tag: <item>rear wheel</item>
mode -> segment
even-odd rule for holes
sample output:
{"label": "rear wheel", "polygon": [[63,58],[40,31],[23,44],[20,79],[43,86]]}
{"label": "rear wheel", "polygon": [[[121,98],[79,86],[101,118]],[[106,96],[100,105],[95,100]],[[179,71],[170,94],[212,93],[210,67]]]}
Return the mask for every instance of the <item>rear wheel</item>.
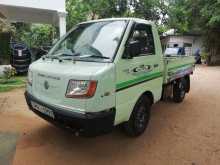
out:
{"label": "rear wheel", "polygon": [[151,107],[149,99],[147,96],[142,96],[137,102],[130,117],[129,121],[124,124],[124,129],[127,135],[128,134],[130,136],[135,137],[139,136],[144,133],[145,130],[149,122],[150,118],[150,107]]}
{"label": "rear wheel", "polygon": [[182,78],[176,81],[175,82],[173,86],[173,98],[174,102],[179,103],[183,101],[185,97],[186,91],[186,83],[187,83],[185,78]]}

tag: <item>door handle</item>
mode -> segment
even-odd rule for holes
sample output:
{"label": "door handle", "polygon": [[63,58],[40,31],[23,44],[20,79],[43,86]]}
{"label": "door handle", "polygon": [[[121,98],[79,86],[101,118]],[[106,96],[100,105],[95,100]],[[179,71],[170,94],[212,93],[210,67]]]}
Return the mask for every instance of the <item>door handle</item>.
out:
{"label": "door handle", "polygon": [[154,64],[154,68],[160,67],[159,66],[159,64]]}

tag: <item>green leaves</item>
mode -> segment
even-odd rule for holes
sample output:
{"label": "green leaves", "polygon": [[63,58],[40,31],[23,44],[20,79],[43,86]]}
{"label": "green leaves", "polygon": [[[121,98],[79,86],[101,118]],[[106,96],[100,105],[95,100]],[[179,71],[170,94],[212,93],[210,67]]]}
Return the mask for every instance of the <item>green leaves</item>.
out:
{"label": "green leaves", "polygon": [[68,14],[67,19],[67,26],[69,30],[72,27],[76,24],[80,22],[88,20],[104,18],[119,17],[137,17],[145,19],[154,21],[159,24],[163,24],[167,22],[168,5],[167,0],[67,0],[66,6]]}
{"label": "green leaves", "polygon": [[169,26],[174,27],[172,28],[177,28],[179,32],[198,31],[204,31],[205,29],[215,27],[220,25],[220,1],[218,0],[170,0],[169,19]]}
{"label": "green leaves", "polygon": [[76,24],[83,21],[91,20],[95,19],[120,16],[124,16],[126,13],[128,9],[127,0],[67,0],[66,4],[67,12],[68,12],[67,19],[67,29],[69,29],[73,27]]}
{"label": "green leaves", "polygon": [[[211,42],[218,42],[220,31],[220,0],[66,0],[67,20],[67,30],[71,29],[75,25],[81,22],[89,20],[96,19],[114,17],[135,17],[142,18],[153,21],[157,24],[159,28],[159,32],[162,33],[168,29],[173,28],[177,30],[177,32],[181,34],[189,32],[201,33],[208,37],[205,39],[206,43],[205,44],[208,48],[208,50],[215,45],[214,47],[220,47],[218,44],[214,44]],[[15,34],[21,39],[25,41],[31,46],[39,46],[46,42],[50,42],[52,39],[55,32],[55,29],[50,26],[46,25],[40,25],[36,26],[24,25],[20,25],[21,28],[17,28],[16,32]],[[12,27],[4,24],[4,28],[0,19],[0,33],[2,29],[11,29]]]}
{"label": "green leaves", "polygon": [[11,32],[9,33],[14,33],[15,32],[15,28],[14,27],[9,24],[11,23],[9,23],[5,20],[0,18],[0,33]]}
{"label": "green leaves", "polygon": [[12,78],[16,75],[16,71],[15,68],[11,67],[5,67],[3,72],[4,76],[3,74],[3,80],[5,80],[5,82],[6,82]]}
{"label": "green leaves", "polygon": [[36,24],[31,26],[31,44],[35,46],[36,47],[38,47],[47,44],[45,45],[50,45],[52,41],[54,33],[55,33],[55,29],[50,25],[46,25]]}
{"label": "green leaves", "polygon": [[56,34],[56,29],[51,25],[35,24],[31,25],[27,24],[16,23],[15,25],[16,29],[15,39],[19,42],[22,42],[26,44],[31,48],[32,47],[38,47],[44,45],[50,45],[53,39]]}

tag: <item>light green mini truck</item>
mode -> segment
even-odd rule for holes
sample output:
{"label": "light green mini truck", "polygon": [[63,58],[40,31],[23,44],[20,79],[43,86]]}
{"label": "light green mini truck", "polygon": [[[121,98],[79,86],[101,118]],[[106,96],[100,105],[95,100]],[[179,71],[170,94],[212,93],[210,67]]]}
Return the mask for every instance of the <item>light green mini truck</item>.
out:
{"label": "light green mini truck", "polygon": [[140,136],[145,130],[149,122],[151,105],[167,97],[172,97],[174,101],[178,103],[183,101],[185,94],[189,92],[190,88],[190,75],[194,70],[194,57],[186,56],[176,56],[164,57],[162,53],[161,45],[158,33],[155,25],[149,21],[133,18],[113,18],[86,22],[79,24],[58,41],[48,54],[32,64],[29,69],[28,78],[28,83],[25,95],[28,106],[34,112],[41,117],[52,123],[72,130],[78,135],[89,136],[93,136],[109,132],[116,126],[120,125],[129,136]]}

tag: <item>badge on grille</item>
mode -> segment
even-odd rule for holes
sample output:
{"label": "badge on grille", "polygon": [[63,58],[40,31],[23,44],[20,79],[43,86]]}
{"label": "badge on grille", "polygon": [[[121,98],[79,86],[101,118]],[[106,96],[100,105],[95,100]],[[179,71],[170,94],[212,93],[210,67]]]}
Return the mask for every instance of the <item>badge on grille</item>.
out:
{"label": "badge on grille", "polygon": [[48,81],[45,81],[44,83],[44,87],[47,91],[48,90],[50,86],[49,85]]}

